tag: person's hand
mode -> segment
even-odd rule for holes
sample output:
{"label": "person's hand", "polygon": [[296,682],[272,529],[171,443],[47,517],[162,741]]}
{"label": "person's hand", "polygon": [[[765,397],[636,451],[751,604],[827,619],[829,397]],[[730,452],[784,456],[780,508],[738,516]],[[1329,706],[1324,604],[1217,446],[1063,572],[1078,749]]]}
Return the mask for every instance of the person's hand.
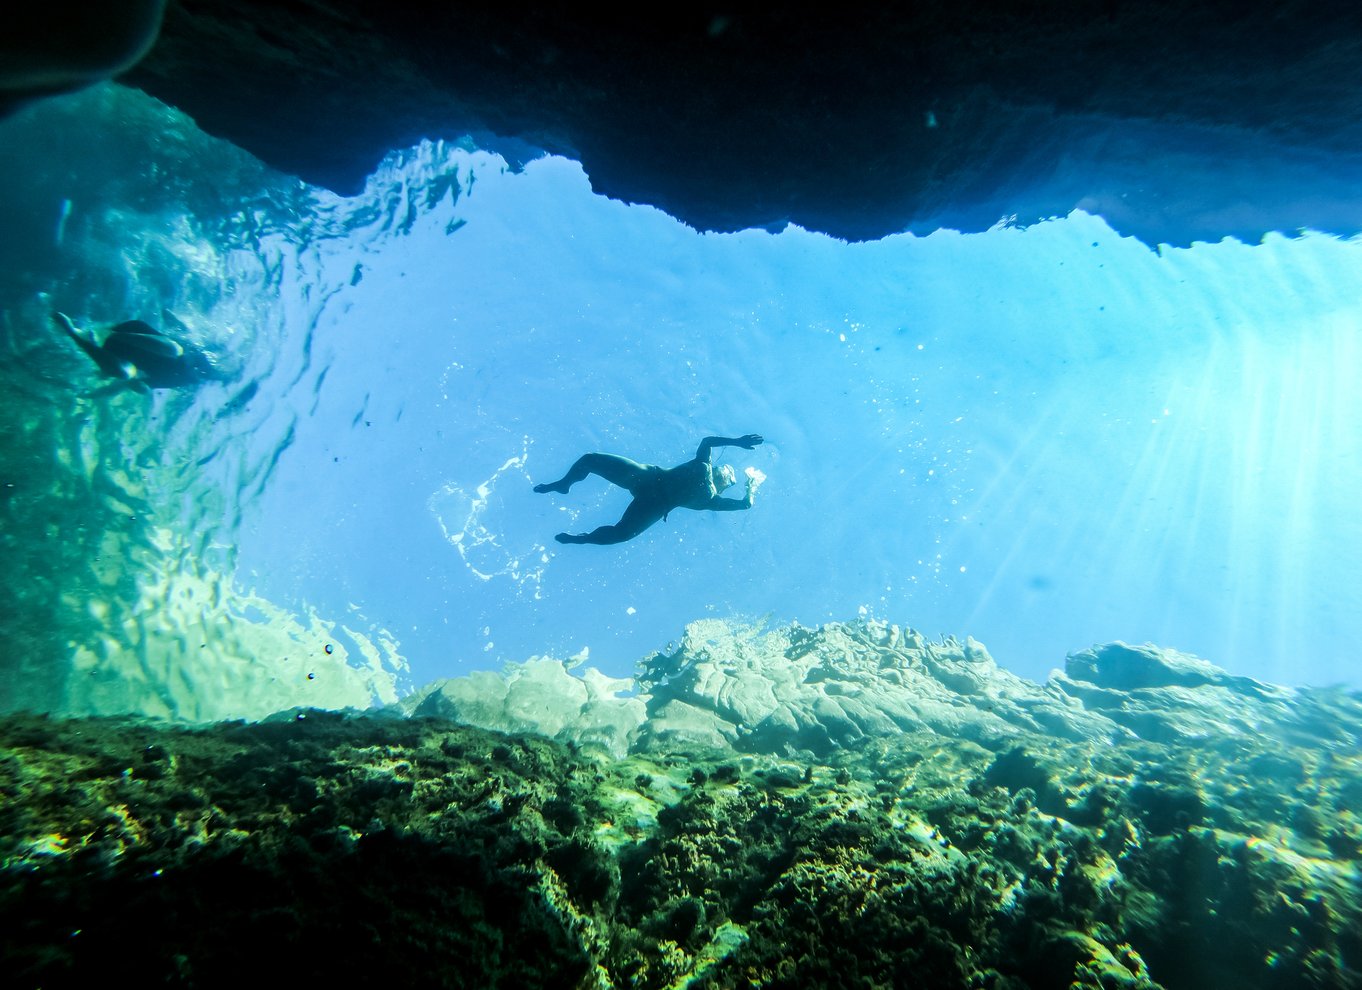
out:
{"label": "person's hand", "polygon": [[735,446],[750,450],[764,442],[764,438],[760,435],[754,434],[749,434],[737,439]]}
{"label": "person's hand", "polygon": [[749,505],[751,504],[754,496],[760,486],[766,479],[766,474],[755,468],[750,466],[745,469],[745,473],[747,478],[746,487],[746,500]]}

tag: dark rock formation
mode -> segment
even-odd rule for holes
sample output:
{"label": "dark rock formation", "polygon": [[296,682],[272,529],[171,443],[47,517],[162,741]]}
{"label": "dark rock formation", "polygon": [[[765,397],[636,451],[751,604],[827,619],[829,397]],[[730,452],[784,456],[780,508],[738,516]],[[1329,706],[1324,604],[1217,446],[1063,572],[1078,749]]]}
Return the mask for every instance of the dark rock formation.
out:
{"label": "dark rock formation", "polygon": [[344,193],[355,192],[385,153],[424,138],[474,136],[515,160],[542,149],[580,158],[599,193],[653,204],[699,228],[726,230],[791,222],[855,240],[943,225],[980,230],[1011,214],[1022,222],[1084,207],[1152,243],[1313,227],[1345,233],[1362,228],[1362,211],[1350,193],[1362,171],[1362,8],[1340,0],[1308,2],[1135,0],[1100,3],[1017,4],[995,0],[811,8],[774,5],[652,8],[636,15],[578,5],[373,4],[350,0],[281,4],[257,0],[181,0],[169,6],[158,45],[125,80],[188,112],[209,132],[228,138],[277,168]]}
{"label": "dark rock formation", "polygon": [[51,0],[38,4],[12,4],[5,11],[4,31],[0,31],[0,117],[13,107],[41,95],[63,93],[108,78],[131,68],[149,51],[157,37],[167,0],[126,0],[117,4],[90,4],[75,0]]}
{"label": "dark rock formation", "polygon": [[383,153],[427,136],[494,135],[580,158],[601,194],[655,205],[700,228],[725,229],[793,223],[853,239],[944,224],[979,229],[1013,213],[1023,221],[1087,205],[1149,239],[1184,240],[1305,225],[1362,227],[1343,174],[1362,175],[1362,26],[1356,5],[1331,2],[1028,4],[990,2],[839,6],[811,15],[806,7],[660,8],[641,16],[562,5],[376,5],[347,0],[285,5],[244,0],[200,0],[171,7],[159,45],[128,80],[190,113],[208,130],[227,137],[279,168],[341,191],[355,191]]}

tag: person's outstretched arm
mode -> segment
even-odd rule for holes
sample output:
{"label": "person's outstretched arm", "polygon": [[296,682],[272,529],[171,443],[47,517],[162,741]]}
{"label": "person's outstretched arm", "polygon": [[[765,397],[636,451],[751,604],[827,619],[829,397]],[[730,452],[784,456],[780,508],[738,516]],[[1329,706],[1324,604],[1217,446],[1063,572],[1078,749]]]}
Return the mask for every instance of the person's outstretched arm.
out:
{"label": "person's outstretched arm", "polygon": [[715,496],[703,507],[712,511],[734,511],[750,509],[752,505],[752,500],[750,494],[742,499],[737,499],[720,496]]}
{"label": "person's outstretched arm", "polygon": [[738,438],[718,437],[707,437],[702,440],[697,451],[696,459],[706,462],[710,460],[711,452],[714,447],[733,446],[750,449],[763,443],[765,438],[756,434],[749,434]]}

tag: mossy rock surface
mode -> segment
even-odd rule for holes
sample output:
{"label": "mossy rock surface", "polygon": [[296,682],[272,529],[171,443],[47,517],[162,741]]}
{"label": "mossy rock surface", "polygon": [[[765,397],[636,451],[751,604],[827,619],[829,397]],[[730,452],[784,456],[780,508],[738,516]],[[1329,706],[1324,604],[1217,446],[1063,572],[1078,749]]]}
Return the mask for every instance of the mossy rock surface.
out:
{"label": "mossy rock surface", "polygon": [[432,718],[365,717],[312,712],[274,722],[188,728],[126,720],[57,721],[19,715],[0,720],[0,944],[6,987],[76,986],[123,976],[139,985],[226,987],[262,980],[457,987],[1123,987],[1357,987],[1362,951],[1357,822],[1348,803],[1360,784],[1356,758],[1244,736],[1197,747],[1134,740],[1117,746],[1023,734],[991,747],[926,729],[875,736],[823,756],[651,751],[621,758],[533,736],[504,735]]}

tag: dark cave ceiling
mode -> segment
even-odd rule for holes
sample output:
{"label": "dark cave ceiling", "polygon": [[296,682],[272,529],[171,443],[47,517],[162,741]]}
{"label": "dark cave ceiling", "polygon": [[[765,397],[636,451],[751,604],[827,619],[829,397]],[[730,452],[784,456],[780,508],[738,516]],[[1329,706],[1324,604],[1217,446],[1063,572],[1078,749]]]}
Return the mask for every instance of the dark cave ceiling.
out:
{"label": "dark cave ceiling", "polygon": [[180,0],[168,4],[158,37],[153,25],[162,0],[131,0],[121,9],[153,26],[89,24],[86,5],[63,0],[18,15],[0,54],[29,71],[0,71],[0,100],[16,107],[36,93],[73,87],[104,72],[117,78],[191,114],[206,131],[230,140],[278,169],[345,194],[355,193],[386,152],[426,138],[474,138],[516,162],[545,150],[581,160],[597,192],[622,200],[652,204],[700,229],[777,228],[789,222],[851,240],[906,230],[985,229],[1006,216],[1023,223],[1083,207],[1153,244],[1311,228],[1349,234],[1362,230],[1362,207],[1353,193],[1362,179],[1362,7],[1334,2],[1053,0],[844,5],[809,13],[784,5],[666,5],[645,14],[595,5],[424,5],[337,0]]}

